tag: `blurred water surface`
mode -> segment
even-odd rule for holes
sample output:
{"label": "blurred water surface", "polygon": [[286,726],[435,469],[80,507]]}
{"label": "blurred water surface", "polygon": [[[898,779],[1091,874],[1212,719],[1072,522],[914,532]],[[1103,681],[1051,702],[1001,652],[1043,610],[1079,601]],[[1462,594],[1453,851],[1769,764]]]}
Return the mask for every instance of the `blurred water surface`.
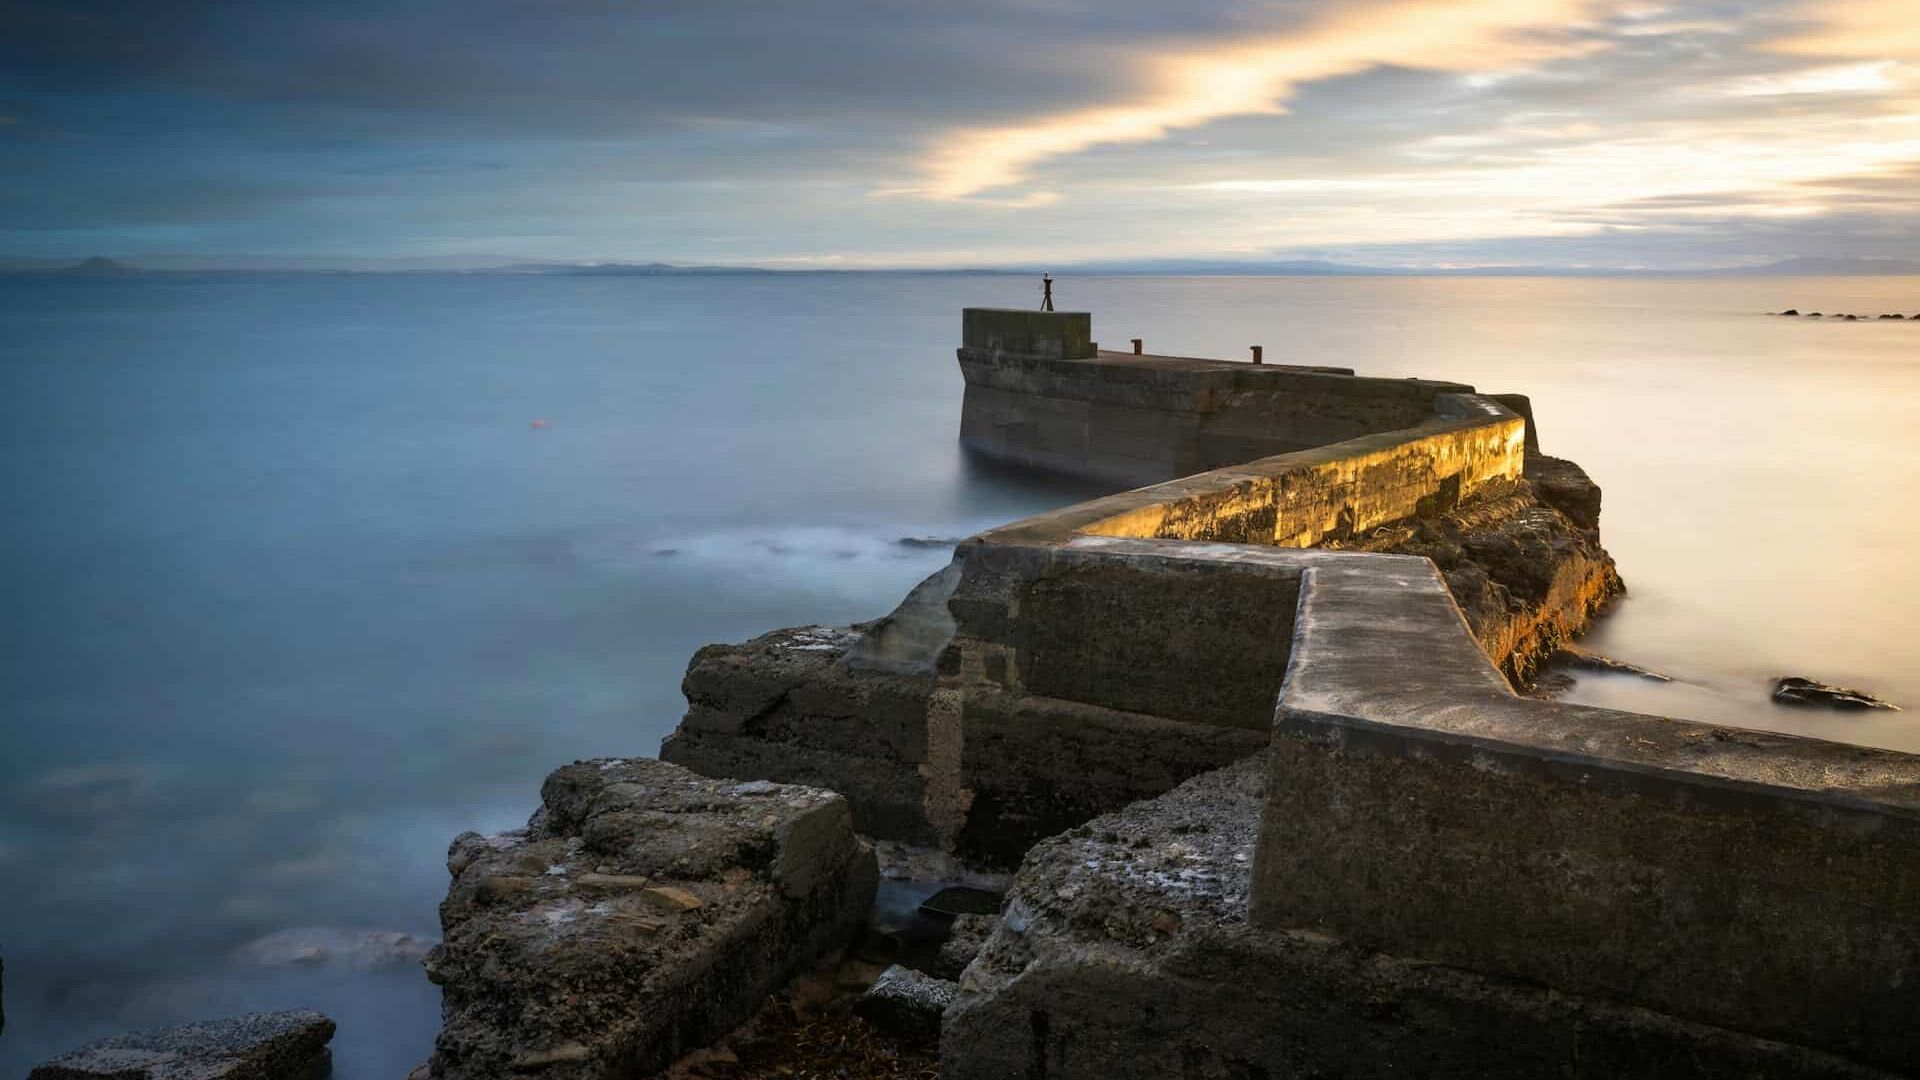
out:
{"label": "blurred water surface", "polygon": [[[0,1075],[103,1033],[257,1008],[311,1004],[339,1018],[337,1077],[392,1080],[430,1052],[438,999],[410,955],[434,936],[446,841],[459,830],[519,825],[551,766],[581,756],[651,753],[680,715],[679,674],[695,647],[803,622],[848,622],[882,614],[947,554],[902,538],[950,538],[1094,494],[1093,488],[971,468],[954,445],[962,385],[952,357],[963,304],[1029,306],[1034,284],[1022,278],[912,275],[589,278],[455,276],[177,276],[120,279],[0,278],[0,542],[8,617],[0,627],[0,937],[7,995]],[[1773,319],[1770,309],[1920,313],[1920,279],[1187,279],[1064,278],[1061,306],[1094,311],[1097,338],[1145,337],[1150,351],[1238,357],[1260,342],[1271,359],[1449,379],[1532,394],[1548,451],[1579,460],[1606,489],[1603,535],[1634,592],[1593,636],[1597,648],[1677,675],[1666,687],[1610,676],[1581,678],[1575,699],[1920,751],[1920,715],[1795,712],[1766,704],[1770,676],[1803,673],[1920,706],[1920,569],[1908,554],[1920,505],[1920,324]]]}

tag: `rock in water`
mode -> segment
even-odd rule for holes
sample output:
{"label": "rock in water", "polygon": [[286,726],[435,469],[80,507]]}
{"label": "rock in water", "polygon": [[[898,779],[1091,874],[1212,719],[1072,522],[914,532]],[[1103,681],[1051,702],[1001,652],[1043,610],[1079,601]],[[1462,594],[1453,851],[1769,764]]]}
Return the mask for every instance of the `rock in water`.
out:
{"label": "rock in water", "polygon": [[854,1011],[884,1031],[901,1036],[934,1037],[938,1035],[944,1010],[955,1000],[958,989],[956,982],[928,975],[897,964],[885,969],[855,1004]]}
{"label": "rock in water", "polygon": [[1630,675],[1656,682],[1668,683],[1673,681],[1671,677],[1659,672],[1597,653],[1575,644],[1567,643],[1561,645],[1553,658],[1569,666],[1586,670]]}
{"label": "rock in water", "polygon": [[543,785],[543,805],[524,830],[490,837],[462,833],[451,846],[447,863],[454,879],[440,909],[445,941],[427,958],[429,977],[443,988],[443,1028],[431,1063],[435,1080],[529,1076],[557,1080],[649,1075],[746,1021],[769,993],[822,953],[845,944],[864,922],[878,881],[874,853],[854,835],[847,801],[833,792],[793,785],[708,779],[659,760],[584,761],[556,770]]}
{"label": "rock in water", "polygon": [[102,1039],[42,1063],[29,1074],[29,1080],[304,1080],[325,1075],[330,1065],[329,1043],[335,1031],[334,1021],[311,1009],[252,1014]]}
{"label": "rock in water", "polygon": [[1801,677],[1782,677],[1776,682],[1772,697],[1776,703],[1798,706],[1821,706],[1838,709],[1879,709],[1899,711],[1899,707],[1862,691],[1833,686]]}
{"label": "rock in water", "polygon": [[962,915],[998,915],[1005,897],[1000,893],[968,886],[950,886],[941,889],[921,903],[920,911],[926,914],[950,919]]}

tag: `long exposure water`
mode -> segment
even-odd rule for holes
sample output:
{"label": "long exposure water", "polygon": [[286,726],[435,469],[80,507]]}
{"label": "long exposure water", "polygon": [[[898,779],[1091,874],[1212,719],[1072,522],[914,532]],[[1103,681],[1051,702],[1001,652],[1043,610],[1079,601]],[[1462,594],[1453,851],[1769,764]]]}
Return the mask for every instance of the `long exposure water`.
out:
{"label": "long exposure water", "polygon": [[[311,1005],[338,1018],[337,1077],[392,1080],[429,1053],[439,1004],[401,935],[433,940],[446,843],[457,831],[519,825],[551,766],[582,756],[651,753],[682,711],[677,680],[695,647],[788,625],[873,618],[948,556],[902,538],[950,538],[1091,495],[1092,489],[969,467],[955,445],[962,385],[952,355],[963,304],[1029,306],[1034,282],[998,276],[550,277],[185,275],[118,279],[0,278],[0,542],[8,613],[0,662],[0,938],[7,1011],[0,1076],[100,1034],[260,1008]],[[1100,339],[1146,338],[1150,351],[1312,362],[1531,393],[1547,450],[1580,461],[1606,490],[1603,534],[1633,592],[1592,636],[1598,649],[1675,674],[1674,685],[1583,675],[1575,700],[1920,751],[1920,713],[1834,714],[1771,707],[1768,680],[1788,672],[1853,685],[1920,707],[1920,569],[1910,554],[1920,497],[1920,322],[1810,322],[1764,316],[1769,309],[1920,313],[1920,279],[1066,278],[1056,286],[1064,307],[1093,310]]]}

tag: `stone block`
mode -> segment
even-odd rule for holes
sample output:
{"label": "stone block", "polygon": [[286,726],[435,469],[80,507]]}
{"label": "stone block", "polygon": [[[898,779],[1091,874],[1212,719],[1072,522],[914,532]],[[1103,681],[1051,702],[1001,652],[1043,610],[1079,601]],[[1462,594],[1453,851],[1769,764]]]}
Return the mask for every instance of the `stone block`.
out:
{"label": "stone block", "polygon": [[792,785],[706,778],[663,761],[615,759],[574,763],[553,773],[542,788],[543,805],[525,830],[493,837],[464,834],[449,849],[452,884],[440,910],[445,940],[428,958],[429,976],[442,987],[444,1023],[431,1064],[435,1080],[489,1080],[531,1073],[556,1080],[644,1076],[739,1026],[791,975],[852,938],[866,919],[878,880],[874,853],[855,836],[846,800],[832,792]]}
{"label": "stone block", "polygon": [[100,1040],[54,1058],[32,1069],[28,1080],[310,1080],[327,1075],[331,1059],[328,1045],[335,1031],[334,1021],[311,1009],[261,1013],[122,1035]]}
{"label": "stone block", "polygon": [[1097,354],[1091,330],[1091,314],[1084,312],[1053,312],[1013,309],[967,308],[963,310],[962,341],[970,348],[1052,359],[1090,359]]}

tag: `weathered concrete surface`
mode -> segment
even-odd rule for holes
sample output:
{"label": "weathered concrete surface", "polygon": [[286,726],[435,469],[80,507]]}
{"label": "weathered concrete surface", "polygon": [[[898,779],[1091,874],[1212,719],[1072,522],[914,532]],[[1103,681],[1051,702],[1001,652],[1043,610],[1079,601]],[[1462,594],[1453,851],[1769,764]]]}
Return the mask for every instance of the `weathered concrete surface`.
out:
{"label": "weathered concrete surface", "polygon": [[579,762],[555,771],[542,788],[543,805],[524,830],[493,837],[464,834],[453,842],[447,863],[454,879],[441,909],[445,940],[429,959],[429,975],[443,990],[444,1023],[431,1064],[435,1080],[538,1074],[555,1078],[628,1077],[663,1068],[682,1052],[712,1041],[748,1019],[766,994],[819,955],[846,943],[865,920],[878,879],[872,851],[854,835],[846,800],[831,792],[759,781],[713,780],[661,761],[615,760]]}
{"label": "weathered concrete surface", "polygon": [[961,981],[960,996],[944,1017],[942,1080],[1233,1078],[1308,1076],[1431,1077],[1859,1078],[1891,1076],[1839,1057],[1595,998],[1372,951],[1313,931],[1253,927],[1245,918],[1252,856],[1268,779],[1257,757],[1190,782],[1162,797],[1095,820],[1035,847],[1017,876],[1005,916]]}
{"label": "weathered concrete surface", "polygon": [[868,836],[932,845],[942,838],[935,823],[950,819],[957,794],[930,779],[936,762],[948,757],[938,733],[929,734],[928,707],[936,683],[928,660],[925,672],[851,665],[848,655],[885,627],[809,627],[776,631],[739,646],[710,645],[695,653],[682,684],[690,709],[677,730],[662,744],[661,758],[709,776],[774,780],[827,787],[847,797],[859,830]]}
{"label": "weathered concrete surface", "polygon": [[1831,1050],[1898,1071],[1920,1066],[1920,757],[1515,697],[1473,642],[1437,573],[1423,560],[1372,558],[1306,571],[1295,647],[1272,748],[1252,910],[1261,926],[1328,933],[1360,945],[1578,992],[1617,997],[1691,1019]]}
{"label": "weathered concrete surface", "polygon": [[[963,346],[968,442],[1017,461],[1119,477],[1185,475],[1222,446],[1240,463],[1037,516],[974,537],[890,619],[845,633],[802,630],[792,646],[815,660],[732,653],[742,670],[689,674],[692,713],[673,753],[731,738],[762,748],[768,776],[841,767],[857,789],[911,774],[900,811],[871,814],[977,859],[1008,865],[1037,840],[998,927],[966,973],[947,1023],[946,1076],[1864,1076],[1919,1071],[1920,758],[1516,698],[1511,687],[1620,588],[1597,534],[1600,490],[1573,464],[1540,455],[1529,401],[1443,385],[1160,357],[1053,359]],[[864,705],[884,679],[909,680],[898,720],[865,732]],[[832,701],[784,728],[780,710],[817,684]],[[1260,437],[1315,440],[1260,457]]]}
{"label": "weathered concrete surface", "polygon": [[1486,485],[1520,478],[1524,467],[1524,421],[1485,398],[1442,395],[1447,414],[1401,432],[1366,437],[1254,461],[1129,492],[1073,508],[1093,518],[1074,524],[1084,534],[1144,538],[1223,541],[1300,548],[1351,539],[1386,524],[1443,513]]}
{"label": "weathered concrete surface", "polygon": [[63,1054],[33,1068],[28,1080],[308,1080],[326,1075],[330,1065],[329,1043],[335,1032],[335,1022],[312,1009],[249,1014],[245,1016],[110,1037]]}
{"label": "weathered concrete surface", "polygon": [[[860,829],[871,836],[952,846],[969,858],[1010,868],[1036,840],[1245,756],[1265,744],[1292,642],[1300,570],[1315,561],[1272,546],[1090,535],[1086,527],[1125,512],[1165,514],[1165,504],[1288,474],[1294,465],[1261,462],[1037,516],[964,542],[950,567],[928,579],[886,621],[842,631],[815,628],[778,632],[741,647],[713,646],[698,653],[687,675],[688,716],[661,755],[709,775],[749,776],[823,785],[848,794]],[[1526,678],[1539,658],[1576,633],[1621,587],[1610,560],[1588,534],[1533,498],[1519,474],[1517,419],[1484,413],[1462,430],[1445,421],[1456,449],[1429,453],[1417,468],[1389,469],[1409,506],[1428,515],[1374,530],[1354,541],[1373,550],[1416,550],[1443,562],[1458,593],[1469,598],[1482,643],[1517,680]],[[1469,492],[1464,503],[1408,495],[1442,490]],[[1269,504],[1289,499],[1283,486],[1269,486]],[[1455,472],[1435,477],[1435,456]]]}
{"label": "weathered concrete surface", "polygon": [[1085,312],[1055,312],[1021,309],[965,308],[962,314],[962,341],[966,347],[991,353],[1003,353],[1058,359],[1092,358],[1098,350],[1091,337],[1091,315]]}
{"label": "weathered concrete surface", "polygon": [[1471,392],[1462,384],[1356,377],[1349,369],[1271,364],[1257,366],[1226,361],[1104,352],[1077,359],[974,347],[969,341],[957,353],[967,385],[962,412],[961,441],[968,449],[994,459],[1133,486],[1154,483],[1275,455],[1410,427],[1431,417],[1437,394]]}

